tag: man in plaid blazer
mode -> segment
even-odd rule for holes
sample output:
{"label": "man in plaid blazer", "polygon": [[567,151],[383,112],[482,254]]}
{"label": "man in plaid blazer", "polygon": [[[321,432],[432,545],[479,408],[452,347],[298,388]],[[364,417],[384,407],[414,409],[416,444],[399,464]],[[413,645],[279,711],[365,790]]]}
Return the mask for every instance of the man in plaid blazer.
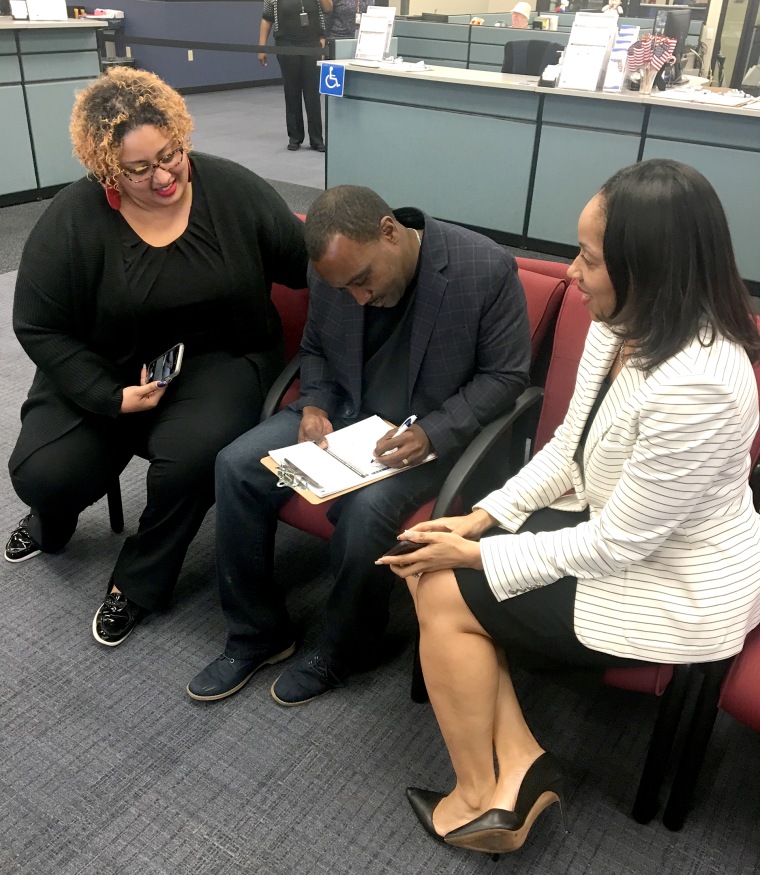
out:
{"label": "man in plaid blazer", "polygon": [[[308,318],[301,345],[301,394],[298,401],[245,434],[218,455],[216,473],[218,584],[229,633],[225,651],[187,684],[188,695],[204,702],[224,698],[239,690],[260,667],[284,660],[295,651],[294,632],[285,607],[283,587],[273,580],[274,538],[278,508],[293,495],[258,461],[271,450],[309,439],[321,444],[326,434],[375,413],[394,423],[414,414],[417,421],[396,438],[391,430],[374,451],[388,466],[410,468],[401,475],[381,480],[338,498],[327,513],[335,528],[330,544],[333,585],[327,600],[325,628],[320,646],[289,667],[274,683],[271,695],[282,705],[302,704],[337,686],[353,671],[378,663],[393,575],[373,562],[393,544],[402,520],[436,494],[459,455],[484,426],[510,407],[527,383],[530,341],[525,299],[513,257],[487,238],[409,208],[393,212],[377,194],[363,187],[341,185],[318,196],[307,216],[305,234],[310,257]],[[433,450],[437,460],[413,467]]]}

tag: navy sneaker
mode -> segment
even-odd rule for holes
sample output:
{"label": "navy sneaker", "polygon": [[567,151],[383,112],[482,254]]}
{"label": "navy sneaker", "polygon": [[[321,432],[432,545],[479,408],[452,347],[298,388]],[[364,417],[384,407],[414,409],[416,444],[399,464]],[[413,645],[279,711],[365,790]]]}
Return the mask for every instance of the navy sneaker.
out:
{"label": "navy sneaker", "polygon": [[139,622],[148,612],[140,606],[131,601],[121,593],[112,592],[107,595],[103,604],[95,614],[92,625],[93,636],[99,643],[112,647],[121,644],[131,633]]}
{"label": "navy sneaker", "polygon": [[278,704],[285,706],[293,706],[305,703],[343,684],[343,679],[327,661],[321,651],[318,649],[306,655],[301,660],[284,671],[271,687],[271,695]]}
{"label": "navy sneaker", "polygon": [[41,551],[40,547],[31,536],[27,528],[30,515],[26,515],[18,524],[11,534],[5,548],[5,559],[10,562],[15,563],[24,561],[38,555]]}
{"label": "navy sneaker", "polygon": [[257,671],[265,666],[278,663],[292,656],[296,649],[295,641],[282,648],[278,646],[267,650],[251,659],[245,660],[229,657],[224,652],[220,655],[193,678],[186,687],[186,691],[191,698],[201,701],[215,701],[231,696],[243,687]]}

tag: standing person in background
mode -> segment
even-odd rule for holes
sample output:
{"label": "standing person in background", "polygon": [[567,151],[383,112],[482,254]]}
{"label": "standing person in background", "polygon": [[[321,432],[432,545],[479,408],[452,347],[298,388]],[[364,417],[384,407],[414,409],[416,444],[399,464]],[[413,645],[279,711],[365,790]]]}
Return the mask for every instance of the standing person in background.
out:
{"label": "standing person in background", "polygon": [[360,22],[360,16],[366,12],[368,5],[372,5],[366,0],[334,0],[332,13],[329,20],[328,35],[330,39],[351,39],[355,38]]}
{"label": "standing person in background", "polygon": [[[310,147],[319,152],[325,152],[319,91],[319,70],[314,55],[280,54],[278,58],[282,74],[286,108],[286,124],[288,135],[288,151],[298,151],[305,137],[303,118],[302,99],[306,110]],[[332,11],[333,0],[265,0],[262,17],[259,41],[262,46],[266,44],[273,27],[276,47],[312,48],[325,46],[325,22],[324,13]],[[259,62],[267,67],[267,54],[259,53]]]}

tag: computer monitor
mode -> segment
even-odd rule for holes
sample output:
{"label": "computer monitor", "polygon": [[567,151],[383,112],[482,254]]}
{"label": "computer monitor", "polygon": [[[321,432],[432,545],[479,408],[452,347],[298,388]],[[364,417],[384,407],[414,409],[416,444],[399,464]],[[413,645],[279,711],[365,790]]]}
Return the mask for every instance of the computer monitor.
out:
{"label": "computer monitor", "polygon": [[674,50],[675,62],[671,84],[678,84],[682,79],[682,58],[686,50],[686,44],[691,16],[691,10],[687,7],[677,7],[669,9],[657,11],[652,32],[657,35],[661,35],[678,40]]}

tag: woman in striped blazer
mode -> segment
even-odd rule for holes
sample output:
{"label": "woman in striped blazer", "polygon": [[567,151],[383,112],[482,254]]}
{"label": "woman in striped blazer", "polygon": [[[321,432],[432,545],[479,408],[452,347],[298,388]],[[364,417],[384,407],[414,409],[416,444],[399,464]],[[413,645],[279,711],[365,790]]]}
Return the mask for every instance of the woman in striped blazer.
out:
{"label": "woman in striped blazer", "polygon": [[567,416],[549,443],[514,478],[479,502],[470,515],[422,523],[400,537],[423,545],[405,559],[380,559],[408,582],[421,626],[420,651],[427,687],[458,781],[449,795],[411,788],[407,792],[415,813],[431,835],[450,844],[482,851],[509,851],[520,847],[537,814],[561,796],[562,775],[555,761],[539,746],[524,719],[509,676],[507,657],[520,652],[553,663],[603,667],[654,662],[692,663],[723,659],[740,651],[745,635],[760,621],[760,525],[748,488],[749,450],[758,426],[758,391],[751,364],[760,345],[746,290],[736,268],[726,219],[716,193],[700,173],[674,161],[655,159],[618,171],[586,206],[579,220],[580,253],[567,272],[578,284],[592,320]]}

